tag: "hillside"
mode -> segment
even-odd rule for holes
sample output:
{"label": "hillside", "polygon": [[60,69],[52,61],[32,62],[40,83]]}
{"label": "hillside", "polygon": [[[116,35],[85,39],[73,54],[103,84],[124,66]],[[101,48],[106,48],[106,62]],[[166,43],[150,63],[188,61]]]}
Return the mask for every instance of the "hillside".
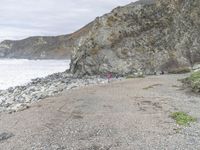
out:
{"label": "hillside", "polygon": [[70,50],[68,46],[66,46],[66,41],[68,37],[68,35],[64,36],[50,37],[30,37],[26,39],[15,41],[8,40],[4,41],[0,44],[0,55],[1,57],[16,58],[28,58],[32,59],[37,58],[61,58],[70,57]]}
{"label": "hillside", "polygon": [[70,58],[72,49],[76,45],[76,41],[88,31],[90,27],[91,23],[76,32],[72,34],[50,37],[51,36],[42,37],[44,36],[31,37],[21,40],[11,41],[13,40],[6,40],[0,43],[0,58],[16,58],[37,59],[63,59]]}
{"label": "hillside", "polygon": [[85,36],[78,40],[78,45],[73,47],[71,68],[71,72],[78,76],[86,75],[103,74],[110,72],[114,74],[124,75],[141,72],[147,74],[151,74],[162,71],[169,72],[174,72],[178,70],[190,69],[194,65],[200,62],[200,16],[200,0],[168,0],[170,1],[162,0],[142,0],[122,7],[116,8],[110,13],[98,18],[94,21],[90,30]]}

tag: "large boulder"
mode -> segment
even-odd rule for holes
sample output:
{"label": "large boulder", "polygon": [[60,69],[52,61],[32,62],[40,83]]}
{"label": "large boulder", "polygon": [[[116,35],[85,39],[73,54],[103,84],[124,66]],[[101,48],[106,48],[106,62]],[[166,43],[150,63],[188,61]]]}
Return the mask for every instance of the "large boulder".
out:
{"label": "large boulder", "polygon": [[78,76],[100,74],[105,74],[109,72],[120,75],[132,74],[133,73],[142,72],[146,74],[151,74],[158,71],[164,71],[169,72],[178,69],[184,68],[189,68],[200,62],[200,0],[142,0],[122,7],[115,8],[112,12],[104,15],[104,16],[96,18],[90,25],[90,27],[84,35],[78,38],[76,44],[73,48],[71,66],[70,71]]}

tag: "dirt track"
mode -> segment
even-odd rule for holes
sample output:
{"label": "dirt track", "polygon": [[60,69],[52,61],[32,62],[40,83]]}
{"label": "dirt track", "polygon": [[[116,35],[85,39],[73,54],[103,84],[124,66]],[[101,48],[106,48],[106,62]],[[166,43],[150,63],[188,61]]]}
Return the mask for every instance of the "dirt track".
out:
{"label": "dirt track", "polygon": [[[180,88],[181,83],[177,81],[186,75],[165,75],[163,76],[154,76],[145,78],[124,80],[105,85],[91,86],[73,90],[63,93],[60,97],[49,98],[32,105],[30,109],[12,114],[0,114],[0,134],[4,132],[14,134],[9,138],[4,140],[0,140],[0,150],[59,150],[63,149],[70,150],[115,150],[162,149],[200,149],[200,125],[199,121],[200,115],[200,96],[192,94]],[[171,112],[184,111],[197,118],[199,120],[190,127],[180,129],[169,116]]]}

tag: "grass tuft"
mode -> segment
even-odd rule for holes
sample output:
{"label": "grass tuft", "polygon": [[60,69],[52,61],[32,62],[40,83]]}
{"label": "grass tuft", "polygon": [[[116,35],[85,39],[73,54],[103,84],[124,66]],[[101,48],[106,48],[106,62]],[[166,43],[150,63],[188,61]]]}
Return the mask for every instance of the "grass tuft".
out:
{"label": "grass tuft", "polygon": [[195,82],[199,80],[200,80],[200,71],[196,71],[198,72],[194,72],[189,78],[190,80]]}
{"label": "grass tuft", "polygon": [[193,122],[196,122],[197,120],[197,119],[191,116],[184,112],[175,112],[171,114],[171,117],[175,120],[178,125],[182,125],[186,126]]}
{"label": "grass tuft", "polygon": [[192,72],[191,76],[182,80],[183,83],[192,88],[193,91],[198,93],[199,91],[200,93],[200,71],[197,71],[193,73]]}

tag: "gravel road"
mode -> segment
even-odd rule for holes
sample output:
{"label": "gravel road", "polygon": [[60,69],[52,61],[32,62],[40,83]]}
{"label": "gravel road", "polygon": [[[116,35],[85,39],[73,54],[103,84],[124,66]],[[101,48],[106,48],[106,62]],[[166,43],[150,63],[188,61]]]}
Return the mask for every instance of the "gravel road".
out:
{"label": "gravel road", "polygon": [[[183,78],[188,75],[165,75],[161,76],[152,76],[144,78],[130,79],[124,79],[121,81],[115,81],[109,84],[97,85],[92,85],[88,87],[70,90],[57,97],[48,98],[34,104],[28,109],[23,111],[10,114],[6,113],[0,113],[0,149],[3,150],[141,150],[159,150],[164,149],[168,150],[200,149],[200,96],[191,93],[181,87],[181,83],[177,80]],[[174,111],[184,111],[197,118],[197,122],[192,124],[188,127],[183,127],[179,126],[168,116]]]}

